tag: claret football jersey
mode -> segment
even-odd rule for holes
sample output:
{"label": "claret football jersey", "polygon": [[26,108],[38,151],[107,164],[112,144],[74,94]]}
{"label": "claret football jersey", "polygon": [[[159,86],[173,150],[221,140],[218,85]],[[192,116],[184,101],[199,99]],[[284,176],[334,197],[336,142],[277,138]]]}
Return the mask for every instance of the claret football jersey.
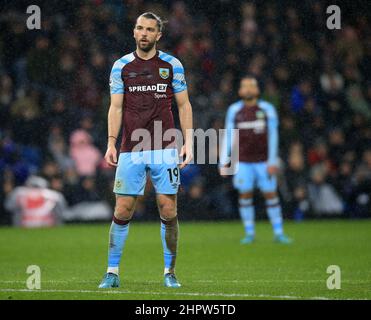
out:
{"label": "claret football jersey", "polygon": [[169,129],[174,129],[174,121],[171,109],[174,94],[186,90],[187,86],[185,80],[184,69],[180,61],[176,58],[168,54],[161,51],[157,51],[155,56],[150,59],[145,60],[139,57],[136,52],[128,54],[119,59],[114,63],[110,76],[110,90],[111,94],[124,94],[123,109],[123,135],[120,152],[131,152],[140,143],[144,150],[164,149],[171,144],[175,144],[175,139],[168,139],[171,141],[164,141],[163,134]]}
{"label": "claret football jersey", "polygon": [[[230,106],[227,111],[225,128],[226,132],[222,146],[220,161],[221,166],[227,164],[233,147],[238,143],[239,149],[239,161],[242,162],[254,163],[267,161],[272,164],[276,164],[278,157],[278,119],[277,114],[273,105],[263,100],[259,100],[256,106],[246,107],[241,99]],[[239,129],[238,141],[236,141],[230,129]]]}

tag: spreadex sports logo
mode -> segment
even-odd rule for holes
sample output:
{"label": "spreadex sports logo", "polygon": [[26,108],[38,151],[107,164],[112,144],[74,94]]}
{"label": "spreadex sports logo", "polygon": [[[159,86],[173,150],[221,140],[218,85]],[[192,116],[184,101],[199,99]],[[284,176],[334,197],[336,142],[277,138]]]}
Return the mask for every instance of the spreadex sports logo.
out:
{"label": "spreadex sports logo", "polygon": [[167,84],[157,84],[153,85],[148,85],[134,86],[130,86],[128,87],[129,91],[134,93],[137,92],[152,92],[165,93],[167,88]]}

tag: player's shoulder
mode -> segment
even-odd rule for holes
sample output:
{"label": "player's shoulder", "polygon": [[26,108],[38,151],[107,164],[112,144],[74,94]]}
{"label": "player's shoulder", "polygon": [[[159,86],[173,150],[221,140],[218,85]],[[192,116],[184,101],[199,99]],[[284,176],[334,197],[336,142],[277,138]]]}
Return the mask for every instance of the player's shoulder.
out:
{"label": "player's shoulder", "polygon": [[133,52],[126,54],[118,59],[114,62],[113,68],[122,68],[127,64],[133,61],[135,58],[134,52]]}
{"label": "player's shoulder", "polygon": [[243,107],[243,101],[241,100],[239,100],[235,102],[230,105],[229,106],[227,110],[227,114],[232,115],[236,113],[242,109]]}
{"label": "player's shoulder", "polygon": [[269,114],[275,115],[274,114],[276,113],[275,106],[271,103],[267,101],[260,99],[258,101],[258,106]]}
{"label": "player's shoulder", "polygon": [[275,106],[271,103],[265,100],[261,99],[258,100],[258,105],[260,108],[267,109],[275,109]]}
{"label": "player's shoulder", "polygon": [[159,50],[159,58],[162,60],[171,64],[173,68],[183,68],[183,66],[179,59],[176,57],[170,54]]}

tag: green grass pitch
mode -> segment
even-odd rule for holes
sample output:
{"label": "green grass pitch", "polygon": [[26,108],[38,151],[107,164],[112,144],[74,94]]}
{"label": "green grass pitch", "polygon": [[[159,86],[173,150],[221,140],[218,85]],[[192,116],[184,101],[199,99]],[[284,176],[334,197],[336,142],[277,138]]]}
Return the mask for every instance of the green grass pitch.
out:
{"label": "green grass pitch", "polygon": [[[51,229],[24,230],[0,227],[0,299],[211,299],[371,299],[371,220],[353,221],[307,221],[302,223],[286,222],[285,227],[287,234],[296,240],[292,245],[281,245],[273,243],[270,225],[266,222],[257,223],[257,240],[254,244],[245,246],[238,244],[244,230],[239,222],[180,223],[180,239],[177,263],[177,275],[183,286],[179,289],[164,288],[162,282],[163,262],[159,223],[144,223],[133,220],[121,264],[121,288],[101,291],[97,287],[106,269],[109,224],[69,225]],[[28,265],[38,265],[41,269],[41,289],[29,291],[26,286]],[[338,265],[341,270],[341,290],[327,290],[326,281],[329,276],[326,272],[328,265]]]}

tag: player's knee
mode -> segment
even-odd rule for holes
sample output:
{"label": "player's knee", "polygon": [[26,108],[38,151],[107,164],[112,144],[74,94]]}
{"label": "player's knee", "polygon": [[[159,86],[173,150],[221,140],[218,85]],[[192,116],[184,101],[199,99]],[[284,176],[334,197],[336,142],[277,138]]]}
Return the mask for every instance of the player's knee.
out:
{"label": "player's knee", "polygon": [[159,204],[159,209],[161,218],[165,220],[168,220],[174,218],[177,214],[176,206],[174,204],[170,203],[161,203],[163,204]]}
{"label": "player's knee", "polygon": [[251,192],[243,192],[245,193],[240,193],[239,196],[240,199],[249,199],[253,198],[253,193]]}
{"label": "player's knee", "polygon": [[116,218],[123,220],[127,220],[131,219],[134,211],[134,205],[127,203],[116,203],[115,210],[114,214]]}
{"label": "player's knee", "polygon": [[264,197],[266,200],[273,199],[278,197],[277,192],[273,191],[274,192],[266,192],[264,193]]}

